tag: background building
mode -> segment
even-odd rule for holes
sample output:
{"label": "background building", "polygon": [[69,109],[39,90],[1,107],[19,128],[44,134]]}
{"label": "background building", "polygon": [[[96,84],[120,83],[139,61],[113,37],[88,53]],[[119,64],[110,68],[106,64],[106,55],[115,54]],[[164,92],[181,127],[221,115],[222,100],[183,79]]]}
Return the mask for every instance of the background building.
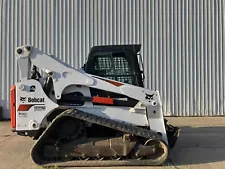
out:
{"label": "background building", "polygon": [[95,45],[116,44],[125,44],[138,43],[142,44],[142,48],[140,52],[144,60],[145,74],[146,78],[145,83],[146,87],[160,91],[162,98],[164,114],[170,116],[209,116],[224,115],[225,111],[225,35],[225,0],[156,0],[97,0],[93,1],[89,0],[37,0],[33,1],[25,0],[0,0],[0,37],[1,41],[0,50],[1,54],[0,65],[0,104],[3,108],[3,118],[10,118],[9,107],[9,97],[10,87],[18,78],[19,74],[14,51],[17,46],[28,44],[33,45],[48,53],[55,55],[59,58],[77,68],[82,66],[91,47]]}

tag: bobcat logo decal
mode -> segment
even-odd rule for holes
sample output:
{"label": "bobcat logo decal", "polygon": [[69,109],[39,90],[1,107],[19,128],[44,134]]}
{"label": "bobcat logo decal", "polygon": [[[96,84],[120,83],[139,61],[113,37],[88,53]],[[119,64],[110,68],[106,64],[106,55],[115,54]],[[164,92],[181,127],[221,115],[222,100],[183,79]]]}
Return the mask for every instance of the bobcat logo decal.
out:
{"label": "bobcat logo decal", "polygon": [[154,94],[150,94],[144,93],[146,94],[145,98],[147,101],[148,99],[150,103],[152,99],[153,101],[153,98]]}
{"label": "bobcat logo decal", "polygon": [[20,101],[23,102],[25,102],[26,98],[27,97],[20,97]]}

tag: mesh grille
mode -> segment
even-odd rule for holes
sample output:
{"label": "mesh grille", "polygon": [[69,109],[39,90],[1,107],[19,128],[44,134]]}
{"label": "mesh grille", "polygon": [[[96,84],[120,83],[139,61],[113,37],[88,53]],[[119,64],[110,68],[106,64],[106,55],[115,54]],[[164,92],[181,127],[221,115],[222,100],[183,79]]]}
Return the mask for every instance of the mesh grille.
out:
{"label": "mesh grille", "polygon": [[111,55],[103,55],[99,56],[99,55],[95,57],[96,59],[94,63],[94,71],[96,75],[104,77],[110,79],[122,82],[124,83],[135,84],[135,77],[133,72],[127,60],[124,55],[124,53],[113,53],[111,57]]}

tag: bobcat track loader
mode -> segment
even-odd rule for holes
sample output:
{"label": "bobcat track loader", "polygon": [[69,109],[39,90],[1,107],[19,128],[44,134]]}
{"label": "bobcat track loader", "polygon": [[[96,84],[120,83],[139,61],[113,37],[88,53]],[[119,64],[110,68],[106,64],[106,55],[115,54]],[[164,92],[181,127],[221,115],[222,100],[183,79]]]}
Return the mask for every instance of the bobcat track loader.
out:
{"label": "bobcat track loader", "polygon": [[138,65],[136,54],[140,49],[140,45],[134,45],[96,46],[91,49],[88,59],[83,69],[76,69],[58,59],[54,56],[46,54],[33,46],[25,45],[17,48],[15,52],[20,70],[20,80],[11,87],[10,96],[11,126],[13,131],[22,136],[29,136],[36,140],[31,150],[31,157],[34,163],[43,166],[55,165],[62,166],[91,166],[160,165],[164,164],[168,157],[170,151],[174,146],[180,133],[180,129],[167,123],[162,112],[162,106],[159,92],[144,88],[142,79],[140,78],[143,74]]}

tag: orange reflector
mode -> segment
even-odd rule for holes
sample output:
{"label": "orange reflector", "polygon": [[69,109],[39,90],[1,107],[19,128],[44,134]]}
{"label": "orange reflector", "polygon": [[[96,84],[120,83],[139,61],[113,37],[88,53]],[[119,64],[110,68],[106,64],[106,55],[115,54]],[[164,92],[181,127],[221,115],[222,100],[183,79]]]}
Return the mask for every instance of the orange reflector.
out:
{"label": "orange reflector", "polygon": [[91,102],[95,103],[108,104],[113,105],[114,103],[112,98],[103,97],[99,97],[95,96],[94,98],[93,96],[93,101]]}

